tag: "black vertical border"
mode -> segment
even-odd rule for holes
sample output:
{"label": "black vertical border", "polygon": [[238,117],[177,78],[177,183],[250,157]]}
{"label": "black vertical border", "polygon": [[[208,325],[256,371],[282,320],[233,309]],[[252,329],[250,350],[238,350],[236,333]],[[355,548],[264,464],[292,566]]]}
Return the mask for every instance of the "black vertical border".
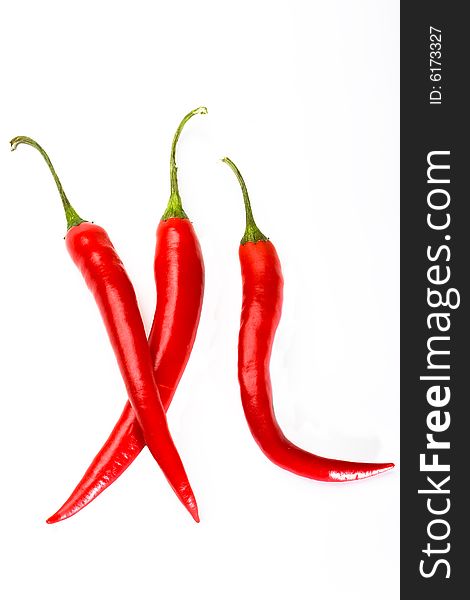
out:
{"label": "black vertical border", "polygon": [[[470,457],[470,433],[467,406],[470,402],[470,394],[465,378],[470,371],[469,319],[470,237],[470,195],[466,185],[470,171],[470,104],[467,100],[465,88],[469,89],[470,25],[463,15],[467,8],[464,2],[426,0],[414,2],[401,2],[401,133],[401,454],[401,598],[450,599],[463,597],[469,592],[465,579],[470,570],[465,543],[468,528],[467,508],[470,499],[464,490]],[[426,176],[428,151],[450,149],[450,162],[451,224],[449,228],[451,255],[451,286],[460,289],[461,305],[457,310],[450,310],[452,322],[450,333],[451,399],[448,408],[451,414],[451,426],[441,437],[450,441],[452,447],[447,451],[451,466],[450,492],[451,508],[445,517],[452,528],[449,538],[441,543],[429,540],[426,529],[433,517],[426,509],[426,496],[418,494],[417,490],[426,487],[426,474],[419,471],[419,454],[426,451],[426,416],[431,409],[426,400],[427,383],[418,379],[426,372],[427,358],[426,342],[430,334],[426,322],[429,310],[426,298],[428,261],[426,253],[427,244],[439,245],[445,233],[431,231],[427,225],[427,195],[430,189]],[[428,98],[433,84],[429,77],[429,26],[442,29],[442,104],[431,106]],[[419,574],[419,560],[427,559],[427,569],[433,562],[422,552],[428,542],[436,548],[451,544],[449,553],[433,556],[449,560],[451,567],[450,579],[445,579],[446,569],[440,566],[433,577],[426,579]]]}

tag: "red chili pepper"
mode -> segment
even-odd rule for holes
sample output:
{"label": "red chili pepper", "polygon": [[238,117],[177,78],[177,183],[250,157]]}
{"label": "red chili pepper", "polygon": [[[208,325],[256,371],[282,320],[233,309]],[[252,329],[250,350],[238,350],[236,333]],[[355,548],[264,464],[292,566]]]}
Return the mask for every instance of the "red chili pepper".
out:
{"label": "red chili pepper", "polygon": [[32,146],[42,154],[54,178],[61,197],[67,221],[66,246],[73,260],[82,274],[98,306],[105,325],[132,405],[150,450],[176,494],[195,520],[199,521],[197,505],[182,463],[169,432],[165,414],[154,378],[151,357],[134,289],[121,261],[106,232],[103,228],[80,218],[69,202],[47,154],[33,139],[21,136],[11,140],[12,150],[22,143]]}
{"label": "red chili pepper", "polygon": [[287,439],[282,432],[274,414],[269,364],[274,337],[281,315],[283,292],[283,279],[280,262],[274,246],[261,232],[254,221],[247,190],[243,178],[234,163],[228,157],[222,160],[231,167],[238,179],[243,193],[246,215],[246,228],[239,250],[243,287],[243,297],[238,352],[238,373],[243,407],[252,435],[266,456],[277,465],[292,472],[315,480],[340,482],[359,479],[379,474],[392,468],[394,463],[360,463],[324,458],[302,450]]}
{"label": "red chili pepper", "polygon": [[[181,122],[174,136],[170,160],[171,192],[167,208],[158,226],[154,266],[154,270],[157,292],[157,305],[148,342],[153,362],[154,375],[164,409],[168,409],[187,363],[194,343],[201,312],[204,287],[204,268],[201,250],[194,228],[183,209],[178,187],[176,160],[176,146],[185,123],[196,114],[207,114],[207,108],[201,107],[188,113]],[[54,523],[72,516],[77,513],[120,477],[145,447],[145,440],[131,405],[127,401],[122,414],[107,440],[66,502],[47,522]]]}

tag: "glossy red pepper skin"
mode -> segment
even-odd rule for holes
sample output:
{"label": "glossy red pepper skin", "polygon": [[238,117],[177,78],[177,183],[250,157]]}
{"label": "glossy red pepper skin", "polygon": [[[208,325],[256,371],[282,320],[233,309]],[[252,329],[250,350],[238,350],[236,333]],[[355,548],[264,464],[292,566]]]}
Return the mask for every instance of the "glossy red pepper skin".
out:
{"label": "glossy red pepper skin", "polygon": [[152,361],[134,289],[121,261],[104,229],[94,224],[85,222],[68,230],[66,237],[66,245],[70,255],[79,269],[95,299],[98,306],[120,369],[136,418],[144,434],[146,444],[177,495],[194,518],[198,521],[197,505],[182,463],[169,432],[165,414],[153,373]]}
{"label": "glossy red pepper skin", "polygon": [[281,317],[283,290],[283,279],[280,262],[274,246],[270,241],[246,242],[239,249],[242,279],[243,295],[238,351],[238,372],[243,408],[251,433],[261,449],[270,460],[279,466],[299,475],[320,481],[337,482],[349,481],[373,476],[393,468],[393,463],[362,463],[324,458],[305,451],[288,440],[282,432],[278,424],[274,413],[269,364],[275,333]]}
{"label": "glossy red pepper skin", "polygon": [[[204,287],[204,265],[200,245],[193,226],[188,219],[172,218],[160,222],[158,227],[154,266],[157,295],[157,306],[148,342],[152,358],[154,375],[164,410],[168,409],[187,363],[194,343],[201,313]],[[139,423],[129,402],[127,402],[121,416],[107,440],[66,502],[47,522],[54,523],[72,516],[81,510],[122,475],[146,445]]]}
{"label": "glossy red pepper skin", "polygon": [[393,463],[363,463],[324,458],[301,449],[286,438],[278,424],[275,416],[269,365],[275,333],[281,317],[283,294],[283,279],[280,262],[274,246],[260,231],[254,220],[245,183],[236,165],[227,157],[222,160],[231,167],[241,186],[245,205],[246,227],[239,250],[243,294],[238,349],[238,374],[243,408],[252,435],[265,455],[275,464],[298,475],[321,481],[342,482],[365,478],[387,471],[393,467]]}

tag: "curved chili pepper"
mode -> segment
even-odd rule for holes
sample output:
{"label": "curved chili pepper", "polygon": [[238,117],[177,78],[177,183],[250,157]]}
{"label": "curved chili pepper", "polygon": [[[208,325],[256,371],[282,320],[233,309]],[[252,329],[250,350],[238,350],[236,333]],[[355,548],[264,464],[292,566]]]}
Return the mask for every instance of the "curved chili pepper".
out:
{"label": "curved chili pepper", "polygon": [[66,196],[58,177],[46,152],[31,138],[20,136],[11,141],[12,151],[21,143],[27,144],[37,149],[45,160],[54,178],[62,200],[67,222],[66,246],[73,260],[79,269],[95,299],[101,314],[131,402],[149,448],[176,494],[195,520],[199,521],[197,505],[182,463],[169,432],[165,414],[154,378],[151,357],[134,289],[122,263],[106,232],[102,227],[85,221],[76,213]]}
{"label": "curved chili pepper", "polygon": [[274,337],[281,315],[283,292],[283,279],[280,262],[274,246],[261,232],[254,221],[247,189],[242,176],[233,162],[227,157],[222,160],[232,168],[240,184],[244,198],[246,217],[246,228],[239,250],[243,289],[243,296],[238,351],[238,372],[243,408],[251,433],[265,455],[278,466],[302,476],[321,481],[338,482],[360,479],[379,474],[392,468],[394,463],[362,463],[324,458],[305,451],[289,441],[281,431],[274,414],[269,364]]}
{"label": "curved chili pepper", "polygon": [[[158,226],[154,264],[154,270],[157,292],[157,305],[148,342],[153,362],[154,375],[164,409],[168,409],[187,363],[194,343],[201,312],[204,287],[204,266],[200,245],[194,229],[183,209],[178,187],[176,160],[176,146],[185,123],[196,114],[207,114],[207,108],[201,107],[187,114],[179,125],[172,143],[170,162],[171,192],[167,208]],[[47,522],[54,523],[72,516],[77,513],[120,477],[145,447],[145,440],[131,405],[127,402],[117,424],[70,496],[63,505]]]}

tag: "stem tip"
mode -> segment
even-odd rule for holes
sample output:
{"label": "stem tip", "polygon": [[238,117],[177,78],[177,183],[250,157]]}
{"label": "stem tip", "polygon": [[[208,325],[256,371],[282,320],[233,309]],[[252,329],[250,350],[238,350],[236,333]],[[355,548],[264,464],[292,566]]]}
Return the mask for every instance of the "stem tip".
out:
{"label": "stem tip", "polygon": [[246,224],[245,232],[240,242],[242,246],[248,242],[256,243],[260,241],[268,241],[268,239],[260,230],[256,224],[253,215],[250,200],[245,182],[240,172],[235,164],[230,158],[226,156],[220,160],[230,167],[236,176],[240,185],[242,192],[245,206]]}
{"label": "stem tip", "polygon": [[176,158],[176,147],[182,131],[185,125],[193,116],[198,114],[205,115],[208,111],[204,105],[191,111],[183,118],[175,132],[171,148],[170,161],[170,182],[171,186],[170,197],[165,211],[162,217],[164,221],[170,218],[177,218],[186,219],[188,218],[183,208],[178,185]]}
{"label": "stem tip", "polygon": [[76,212],[70,203],[66,195],[62,185],[57,175],[48,155],[45,151],[36,141],[29,137],[25,136],[17,136],[10,141],[11,147],[11,151],[15,151],[19,144],[25,144],[33,147],[40,153],[48,166],[53,177],[61,198],[67,222],[67,230],[84,222],[85,222]]}

